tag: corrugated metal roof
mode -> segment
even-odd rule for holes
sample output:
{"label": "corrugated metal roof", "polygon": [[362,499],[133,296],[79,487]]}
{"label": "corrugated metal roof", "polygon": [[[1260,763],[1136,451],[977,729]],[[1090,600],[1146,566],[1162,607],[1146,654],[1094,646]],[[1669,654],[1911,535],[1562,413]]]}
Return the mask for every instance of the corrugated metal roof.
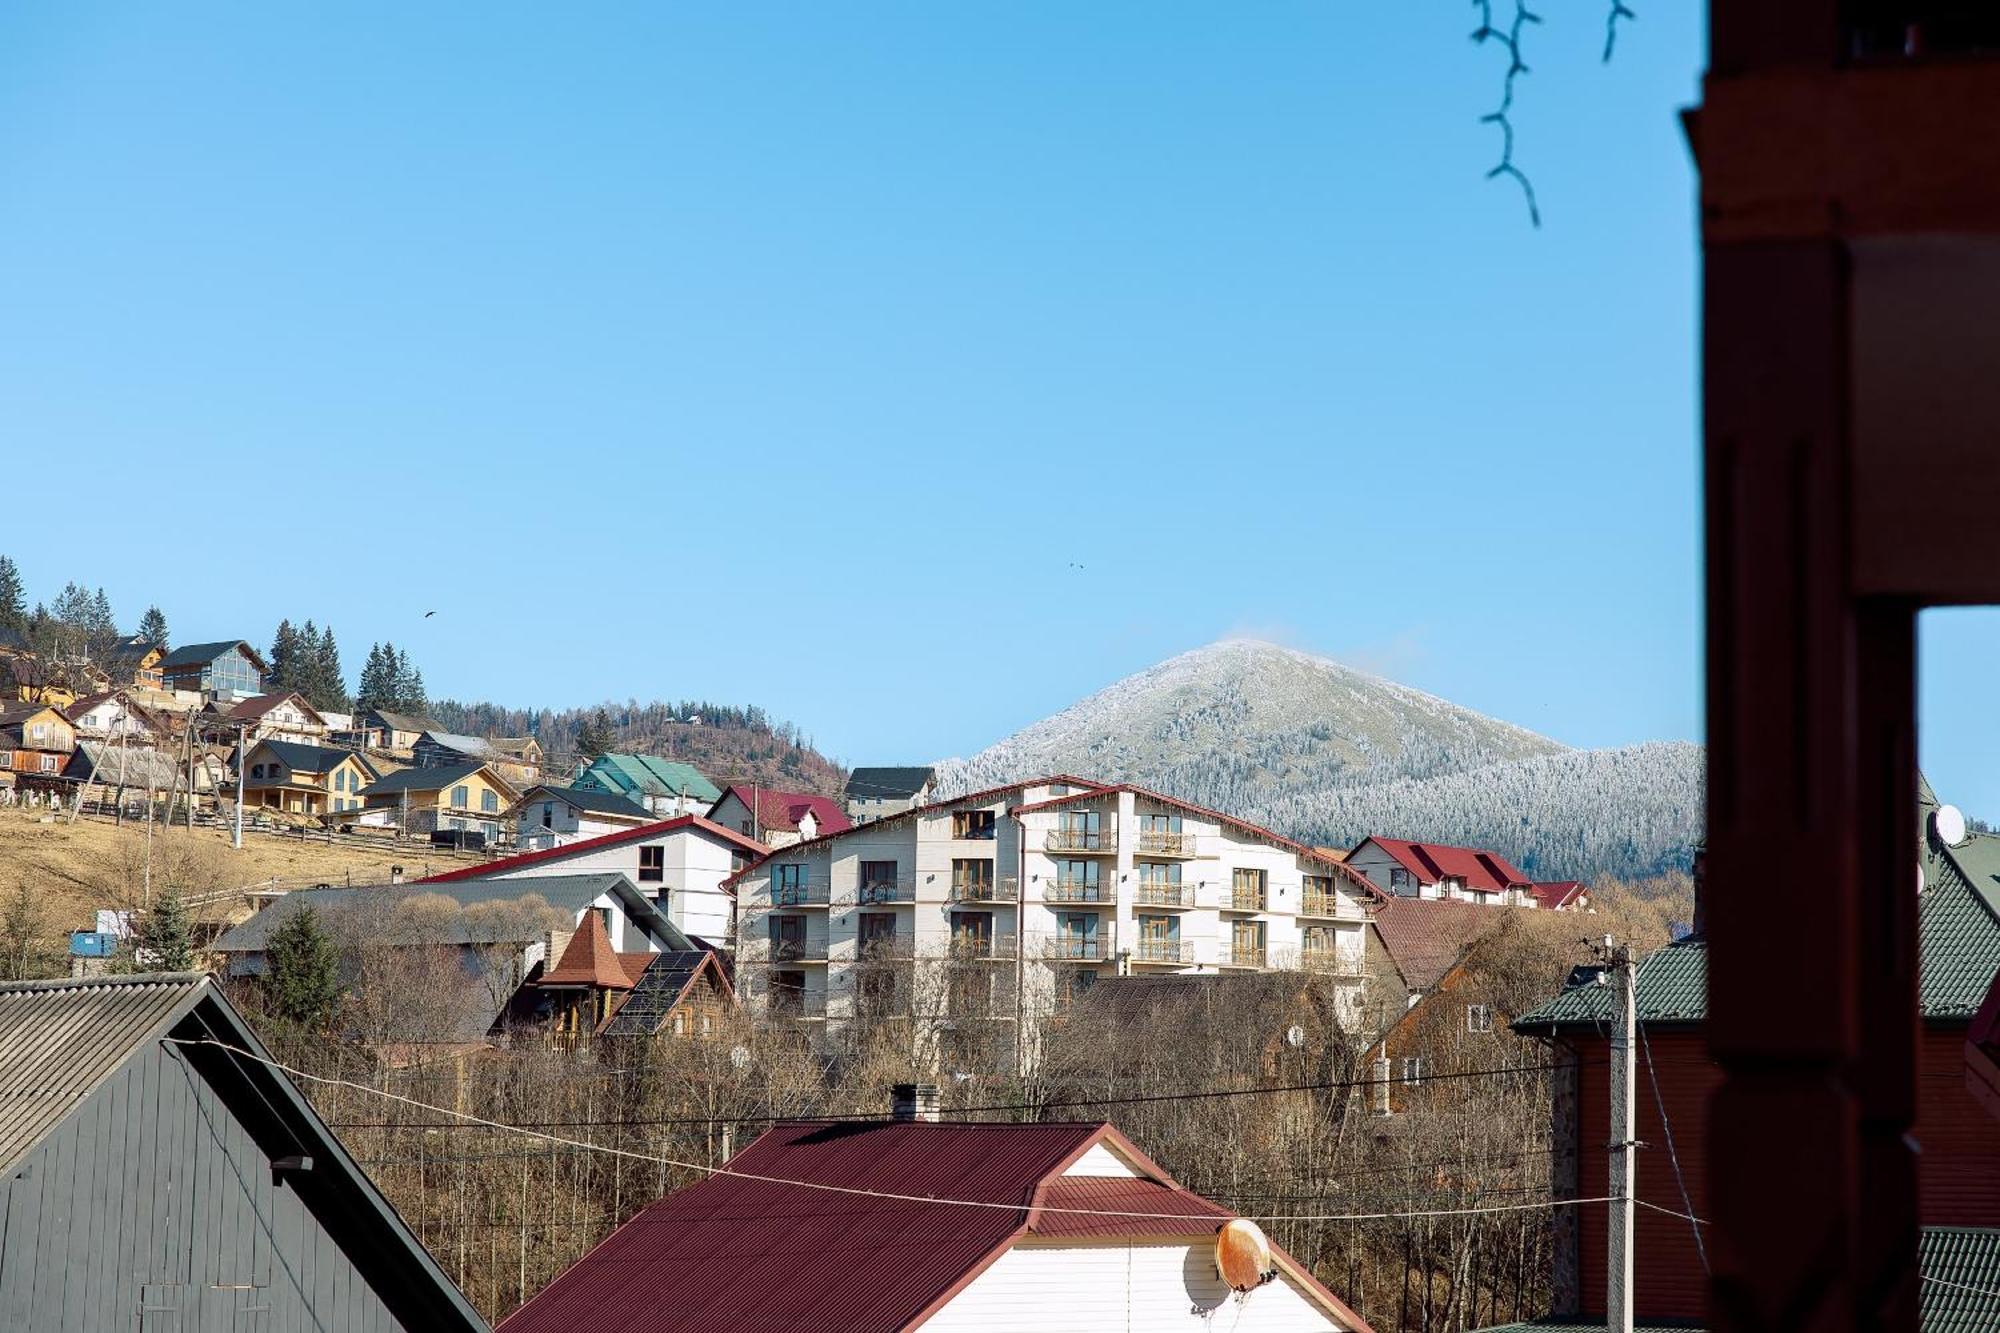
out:
{"label": "corrugated metal roof", "polygon": [[[1703,1021],[1706,1013],[1706,941],[1692,936],[1646,956],[1640,963],[1635,985],[1638,1019],[1649,1024]],[[1542,1031],[1564,1026],[1609,1024],[1614,1016],[1615,998],[1608,986],[1597,984],[1595,968],[1576,968],[1562,991],[1521,1017],[1513,1025],[1518,1032]]]}
{"label": "corrugated metal roof", "polygon": [[168,653],[156,666],[163,671],[188,666],[205,665],[230,652],[240,650],[262,670],[267,666],[248,641],[220,641],[183,646]]}
{"label": "corrugated metal roof", "polygon": [[294,771],[313,773],[327,773],[345,759],[354,758],[371,778],[379,775],[379,770],[360,753],[343,748],[272,739],[255,741],[250,748],[252,757],[260,750],[267,750]]}
{"label": "corrugated metal roof", "polygon": [[1186,1222],[1128,1218],[1038,1210],[1029,1226],[1032,1233],[1043,1237],[1102,1238],[1140,1235],[1151,1237],[1195,1237],[1212,1235],[1221,1223],[1235,1216],[1234,1212],[1179,1187],[1144,1178],[1098,1177],[1056,1177],[1039,1190],[1036,1202],[1039,1209],[1095,1209],[1110,1212],[1170,1213],[1186,1217]]}
{"label": "corrugated metal roof", "polygon": [[[293,912],[308,904],[323,916],[344,911],[370,909],[391,911],[409,898],[431,895],[449,897],[462,908],[512,901],[531,894],[552,906],[575,914],[626,878],[618,873],[584,875],[546,876],[529,879],[481,880],[302,890],[291,892],[225,933],[214,946],[219,953],[262,951],[271,936]],[[484,938],[474,942],[462,917],[453,927],[444,943],[491,942]],[[539,937],[539,929],[523,935],[521,942]]]}
{"label": "corrugated metal roof", "polygon": [[11,1168],[117,1069],[142,1044],[166,1030],[198,997],[207,979],[194,973],[163,975],[0,984],[0,1172]]}
{"label": "corrugated metal roof", "polygon": [[691,765],[654,756],[615,752],[598,756],[575,780],[577,785],[598,786],[614,791],[664,797],[686,795],[689,799],[707,804],[720,798],[721,790]]}
{"label": "corrugated metal roof", "polygon": [[866,1197],[725,1176],[712,1177],[647,1207],[505,1322],[506,1333],[674,1333],[684,1329],[898,1331],[1021,1229],[1037,1186],[1096,1136],[1099,1125],[871,1123],[776,1125],[729,1162],[733,1170],[853,1188],[1011,1204],[1011,1208],[973,1208]]}
{"label": "corrugated metal roof", "polygon": [[848,800],[911,799],[935,780],[935,769],[930,767],[891,766],[887,767],[859,767],[851,770],[843,793]]}
{"label": "corrugated metal roof", "polygon": [[1373,836],[1363,841],[1372,841],[1424,884],[1436,883],[1446,875],[1464,879],[1468,889],[1500,893],[1512,886],[1525,885],[1529,882],[1524,874],[1498,853],[1484,849]]}
{"label": "corrugated metal roof", "polygon": [[1373,923],[1381,942],[1411,991],[1429,991],[1449,971],[1469,944],[1504,925],[1508,908],[1451,900],[1389,897],[1376,903]]}
{"label": "corrugated metal roof", "polygon": [[522,798],[526,802],[534,802],[538,793],[545,793],[583,812],[618,816],[651,822],[654,818],[651,812],[623,795],[595,789],[544,783],[534,787]]}
{"label": "corrugated metal roof", "polygon": [[[435,767],[416,767],[404,769],[385,775],[363,790],[363,797],[406,791],[440,791],[486,768],[482,762]],[[505,787],[496,779],[492,779],[495,785]]]}

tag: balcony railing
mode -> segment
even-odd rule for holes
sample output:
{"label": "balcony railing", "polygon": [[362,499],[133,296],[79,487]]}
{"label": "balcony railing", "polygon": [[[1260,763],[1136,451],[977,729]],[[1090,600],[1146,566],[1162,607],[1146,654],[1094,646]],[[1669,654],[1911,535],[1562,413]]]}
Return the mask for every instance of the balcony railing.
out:
{"label": "balcony railing", "polygon": [[1118,834],[1115,826],[1089,830],[1073,828],[1052,830],[1045,837],[1045,849],[1050,853],[1116,854],[1118,846]]}
{"label": "balcony railing", "polygon": [[1195,947],[1192,941],[1143,939],[1137,943],[1131,958],[1134,963],[1187,965],[1195,963]]}
{"label": "balcony railing", "polygon": [[766,994],[766,1007],[772,1018],[788,1018],[800,1020],[823,1019],[827,1014],[824,994],[813,994],[791,989],[774,988]]}
{"label": "balcony railing", "polygon": [[975,963],[998,961],[1010,961],[1016,956],[1017,942],[1013,935],[975,935],[964,934],[952,937],[944,961]]}
{"label": "balcony railing", "polygon": [[914,903],[916,896],[914,881],[900,878],[895,880],[874,880],[861,883],[857,889],[857,902],[863,904],[901,904]]}
{"label": "balcony railing", "polygon": [[1150,882],[1142,881],[1136,890],[1135,901],[1138,906],[1163,908],[1192,909],[1195,905],[1195,885],[1176,882]]}
{"label": "balcony railing", "polygon": [[1070,903],[1099,904],[1115,901],[1115,894],[1110,887],[1096,881],[1056,879],[1051,881],[1045,886],[1043,897],[1046,903]]}
{"label": "balcony railing", "polygon": [[997,880],[971,880],[953,883],[949,890],[949,900],[960,902],[1012,902],[1016,895],[1017,878],[1013,877],[1002,877]]}
{"label": "balcony railing", "polygon": [[863,938],[856,941],[856,958],[861,964],[909,962],[914,958],[914,942],[908,935],[889,935]]}
{"label": "balcony railing", "polygon": [[1267,964],[1267,952],[1264,945],[1232,942],[1225,959],[1226,965],[1241,968],[1264,968]]}
{"label": "balcony railing", "polygon": [[1300,916],[1335,918],[1353,914],[1337,891],[1307,888],[1303,891],[1300,912]]}
{"label": "balcony railing", "polygon": [[764,950],[764,961],[777,963],[796,962],[824,962],[828,960],[828,942],[824,939],[808,939],[802,940],[766,940]]}
{"label": "balcony railing", "polygon": [[829,902],[827,885],[806,883],[791,885],[773,885],[771,892],[772,906],[784,907],[827,906]]}
{"label": "balcony railing", "polygon": [[1143,830],[1138,833],[1135,851],[1138,855],[1182,858],[1195,856],[1195,835],[1183,832],[1148,831]]}
{"label": "balcony railing", "polygon": [[1229,898],[1224,904],[1224,909],[1237,912],[1262,912],[1266,910],[1266,895],[1263,889],[1233,886]]}
{"label": "balcony railing", "polygon": [[1301,965],[1305,970],[1338,977],[1360,978],[1366,975],[1365,959],[1361,955],[1333,948],[1321,948],[1308,946],[1301,951]]}
{"label": "balcony railing", "polygon": [[1057,961],[1100,962],[1109,961],[1112,956],[1111,941],[1107,938],[1057,938],[1050,942],[1051,956]]}

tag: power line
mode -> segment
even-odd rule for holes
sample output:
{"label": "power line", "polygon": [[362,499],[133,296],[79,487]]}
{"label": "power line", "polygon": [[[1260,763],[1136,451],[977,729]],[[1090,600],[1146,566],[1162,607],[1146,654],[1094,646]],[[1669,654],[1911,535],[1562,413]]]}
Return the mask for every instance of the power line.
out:
{"label": "power line", "polygon": [[[1154,1104],[1284,1093],[1362,1088],[1402,1082],[1400,1078],[1394,1076],[1234,1089],[1214,1089],[1180,1093],[1143,1094],[1118,1097],[1070,1097],[1054,1101],[947,1108],[940,1115],[957,1116],[1024,1111],[1040,1112],[1075,1107]],[[762,1114],[610,1120],[516,1121],[515,1126],[535,1128],[624,1128],[791,1123],[808,1121],[832,1123],[879,1120],[880,1114],[859,1112],[836,1114]],[[1572,1067],[1573,1063],[1557,1062],[1549,1064],[1506,1066],[1438,1074],[1424,1073],[1423,1080],[1427,1082],[1549,1071]],[[343,1122],[328,1122],[338,1129],[459,1128],[458,1122]]]}

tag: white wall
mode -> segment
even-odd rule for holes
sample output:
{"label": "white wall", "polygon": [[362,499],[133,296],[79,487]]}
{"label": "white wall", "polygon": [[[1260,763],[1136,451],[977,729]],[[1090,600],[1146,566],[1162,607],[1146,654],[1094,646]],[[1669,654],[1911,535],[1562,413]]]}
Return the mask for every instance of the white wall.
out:
{"label": "white wall", "polygon": [[[735,898],[720,885],[733,871],[733,845],[701,829],[685,827],[643,839],[634,839],[513,868],[499,867],[494,876],[506,878],[621,872],[644,894],[662,905],[669,920],[683,931],[723,945],[731,944]],[[641,880],[640,847],[657,846],[664,848],[663,876],[658,880]]]}
{"label": "white wall", "polygon": [[1143,1331],[1185,1329],[1193,1333],[1287,1333],[1347,1329],[1285,1276],[1245,1294],[1231,1293],[1215,1272],[1212,1242],[1131,1244],[1040,1241],[1027,1237],[1001,1256],[920,1327],[929,1333],[1011,1333],[1015,1330],[1091,1329]]}

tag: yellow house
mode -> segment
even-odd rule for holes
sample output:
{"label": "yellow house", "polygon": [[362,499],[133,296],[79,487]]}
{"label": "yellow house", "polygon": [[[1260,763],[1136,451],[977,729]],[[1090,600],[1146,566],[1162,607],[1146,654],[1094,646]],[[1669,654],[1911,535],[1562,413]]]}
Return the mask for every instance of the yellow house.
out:
{"label": "yellow house", "polygon": [[255,742],[239,760],[242,767],[245,804],[308,816],[361,809],[363,790],[381,776],[363,756],[348,750],[274,739]]}
{"label": "yellow house", "polygon": [[385,825],[413,833],[458,830],[481,832],[489,839],[497,838],[507,821],[504,813],[516,803],[520,793],[486,763],[461,764],[403,769],[378,779],[361,793],[365,823]]}

